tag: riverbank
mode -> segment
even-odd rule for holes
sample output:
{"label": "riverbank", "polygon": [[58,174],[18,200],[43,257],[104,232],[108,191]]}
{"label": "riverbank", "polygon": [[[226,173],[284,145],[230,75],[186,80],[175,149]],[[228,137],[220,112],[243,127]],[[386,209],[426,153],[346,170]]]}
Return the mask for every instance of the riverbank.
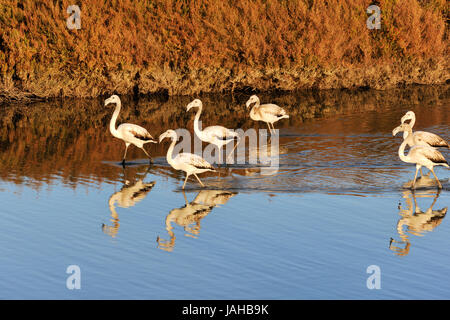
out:
{"label": "riverbank", "polygon": [[0,0],[0,102],[17,102],[39,100],[57,97],[72,97],[85,98],[114,93],[141,95],[155,94],[170,95],[263,91],[293,91],[301,89],[371,88],[382,90],[416,84],[442,84],[450,80],[448,29],[446,22],[449,7],[445,0],[430,1],[425,4],[415,0],[378,2],[382,11],[381,29],[368,29],[366,25],[368,1],[309,1],[245,0],[237,2],[206,0],[201,2],[160,0],[154,1],[124,1],[106,4],[102,1],[79,2],[81,29],[68,30],[67,23],[69,1],[48,2],[44,1],[29,2]]}

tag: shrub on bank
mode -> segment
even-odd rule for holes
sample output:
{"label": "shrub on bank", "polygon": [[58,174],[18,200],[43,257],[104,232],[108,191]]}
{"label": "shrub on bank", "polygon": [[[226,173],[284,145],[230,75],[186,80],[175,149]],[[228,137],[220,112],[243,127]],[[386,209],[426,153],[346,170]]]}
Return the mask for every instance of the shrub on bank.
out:
{"label": "shrub on bank", "polygon": [[[81,1],[65,0],[0,0],[0,96],[20,98],[30,94],[40,97],[69,96],[88,97],[113,92],[120,94],[162,92],[170,94],[190,94],[202,92],[219,92],[248,89],[263,90],[292,90],[304,88],[330,88],[368,86],[381,89],[408,83],[438,83],[448,79],[448,24],[449,6],[445,0],[420,1],[416,0],[378,1],[381,10],[381,30],[370,30],[366,27],[367,7],[373,2],[365,0],[228,0],[224,1],[164,0]],[[66,25],[68,5],[77,4],[81,11],[81,30],[69,30]]]}

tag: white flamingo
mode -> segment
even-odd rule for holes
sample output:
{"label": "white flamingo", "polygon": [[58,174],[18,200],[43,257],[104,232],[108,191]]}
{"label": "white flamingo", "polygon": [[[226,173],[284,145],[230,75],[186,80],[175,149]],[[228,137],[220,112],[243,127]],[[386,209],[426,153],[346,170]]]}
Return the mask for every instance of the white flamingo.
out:
{"label": "white flamingo", "polygon": [[200,191],[194,200],[189,203],[183,189],[183,197],[184,196],[186,205],[182,207],[171,210],[165,221],[166,229],[170,237],[170,240],[164,240],[158,236],[157,239],[158,247],[163,250],[171,252],[175,245],[175,236],[172,225],[173,222],[183,227],[187,233],[184,235],[195,238],[199,235],[201,226],[200,224],[201,220],[209,214],[214,207],[225,204],[230,198],[238,193],[219,190],[204,190]]}
{"label": "white flamingo", "polygon": [[273,134],[275,130],[273,123],[278,121],[284,118],[289,118],[289,116],[285,110],[277,105],[273,104],[266,104],[260,105],[260,100],[255,94],[248,99],[246,103],[246,107],[249,108],[251,104],[255,104],[251,110],[250,115],[251,120],[267,122],[266,123],[269,128],[270,133]]}
{"label": "white flamingo", "polygon": [[[438,184],[439,189],[443,187],[434,172],[433,167],[439,165],[449,167],[447,162],[441,153],[436,149],[430,146],[422,145],[416,145],[410,148],[408,155],[403,154],[408,143],[408,139],[402,141],[402,143],[399,148],[398,153],[399,157],[403,162],[416,164],[416,171],[414,179],[412,184],[412,188],[414,189],[417,176],[419,169],[423,166],[429,169],[433,174]],[[408,135],[412,135],[412,130],[409,124],[405,123],[397,127],[393,131],[393,137],[399,132],[403,132],[407,131]]]}
{"label": "white flamingo", "polygon": [[209,171],[215,171],[214,167],[211,164],[201,157],[195,154],[189,153],[179,153],[174,159],[172,156],[173,150],[175,145],[178,138],[177,133],[173,130],[170,129],[165,132],[159,136],[159,143],[165,138],[171,138],[172,142],[167,152],[167,161],[173,168],[177,170],[181,170],[186,172],[186,177],[182,189],[184,189],[187,180],[190,175],[194,175],[200,183],[203,188],[204,186],[197,174]]}
{"label": "white flamingo", "polygon": [[[403,197],[406,199],[407,209],[403,209],[399,204],[399,208],[401,217],[397,224],[397,231],[400,237],[401,241],[390,239],[390,249],[396,254],[402,256],[406,256],[409,252],[411,244],[407,232],[414,235],[419,236],[434,229],[441,224],[447,212],[447,207],[439,210],[432,210],[439,196],[440,191],[438,190],[435,194],[433,202],[425,212],[421,210],[417,203],[416,197],[415,193],[408,190],[404,192]],[[432,195],[430,194],[421,195],[429,198]],[[405,244],[403,248],[395,244]],[[415,202],[413,203],[411,199],[410,194]],[[406,231],[403,227],[406,226]]]}
{"label": "white flamingo", "polygon": [[218,146],[218,163],[221,163],[221,158],[222,150],[223,146],[227,144],[237,138],[238,141],[236,145],[239,143],[239,137],[238,133],[230,129],[224,128],[226,127],[216,125],[207,127],[200,131],[199,119],[202,111],[203,105],[200,99],[195,99],[187,105],[186,112],[193,108],[198,108],[197,112],[194,119],[194,131],[198,138],[203,141]]}
{"label": "white flamingo", "polygon": [[112,222],[112,226],[102,224],[102,230],[107,234],[114,238],[117,235],[120,224],[119,223],[119,217],[116,211],[116,202],[119,207],[126,208],[132,207],[138,202],[145,198],[147,194],[151,191],[155,183],[154,181],[147,183],[143,181],[148,172],[148,169],[142,178],[141,178],[136,182],[132,184],[127,180],[123,186],[120,191],[116,192],[110,197],[108,202],[109,208],[111,212]]}
{"label": "white flamingo", "polygon": [[[437,135],[433,133],[422,131],[415,131],[412,135],[412,139],[408,140],[408,146],[413,147],[411,146],[418,145],[428,145],[434,147],[443,147],[450,148],[450,146],[444,139]],[[416,117],[414,111],[408,111],[401,119],[402,125],[406,121],[410,120],[409,124],[412,130],[416,121]],[[406,140],[409,135],[408,131],[404,131],[403,138]]]}
{"label": "white flamingo", "polygon": [[116,107],[110,122],[110,131],[113,136],[122,140],[125,142],[126,147],[122,162],[122,165],[125,165],[125,160],[128,148],[130,144],[132,144],[139,148],[143,150],[148,157],[151,163],[153,162],[151,157],[144,148],[144,144],[149,143],[158,143],[153,138],[149,132],[144,128],[134,124],[125,123],[120,125],[116,128],[116,122],[121,109],[121,103],[120,98],[116,95],[112,95],[111,97],[105,100],[105,106],[111,103],[116,103]]}

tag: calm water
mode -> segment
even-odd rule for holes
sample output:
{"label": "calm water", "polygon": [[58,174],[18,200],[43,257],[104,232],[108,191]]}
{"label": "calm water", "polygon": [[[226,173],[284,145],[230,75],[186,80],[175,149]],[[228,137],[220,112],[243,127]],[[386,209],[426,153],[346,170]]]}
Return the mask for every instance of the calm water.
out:
{"label": "calm water", "polygon": [[[164,160],[169,141],[146,147],[155,159],[155,165],[149,167],[141,151],[130,146],[128,156],[131,164],[124,169],[120,165],[124,144],[110,135],[108,125],[113,109],[103,107],[103,100],[72,100],[0,107],[0,232],[0,298],[49,299],[345,299],[450,299],[450,224],[445,217],[450,200],[450,171],[438,166],[436,172],[444,188],[439,193],[428,176],[418,181],[420,187],[414,193],[405,188],[414,176],[414,167],[401,162],[396,154],[402,137],[392,137],[392,130],[406,111],[414,110],[417,116],[415,129],[432,131],[450,140],[449,86],[431,88],[423,87],[382,92],[325,91],[260,96],[262,101],[271,101],[285,107],[292,117],[275,125],[280,129],[279,170],[263,171],[253,164],[235,165],[201,176],[207,188],[201,189],[194,179],[189,180],[185,193],[180,189],[185,176],[171,169]],[[194,112],[185,113],[185,106],[193,97],[176,97],[168,99],[124,99],[119,121],[140,124],[156,136],[168,129],[186,128],[192,132]],[[230,128],[267,128],[250,120],[244,107],[249,95],[242,94],[235,96],[204,96],[203,125],[222,124]],[[66,289],[67,268],[75,264],[81,269],[81,290]],[[381,290],[368,290],[367,285],[367,266],[378,265],[381,271]],[[450,160],[450,151],[442,150],[445,157]]]}

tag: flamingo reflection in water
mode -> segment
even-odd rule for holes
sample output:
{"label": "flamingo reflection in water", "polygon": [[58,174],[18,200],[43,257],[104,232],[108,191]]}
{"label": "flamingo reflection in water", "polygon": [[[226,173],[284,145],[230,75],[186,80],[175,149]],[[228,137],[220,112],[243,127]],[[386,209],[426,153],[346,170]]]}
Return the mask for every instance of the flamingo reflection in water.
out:
{"label": "flamingo reflection in water", "polygon": [[[229,175],[235,174],[243,176],[268,176],[277,174],[279,171],[279,166],[280,156],[289,153],[289,148],[284,145],[280,145],[278,137],[275,137],[273,142],[271,135],[268,141],[259,141],[259,145],[249,145],[244,151],[245,153],[238,152],[241,156],[245,156],[248,160],[252,159],[259,162],[259,166],[245,165],[243,167],[239,167],[239,162],[238,165],[228,170]],[[237,145],[236,143],[235,147],[230,154],[231,156]]]}
{"label": "flamingo reflection in water", "polygon": [[[397,256],[406,256],[409,252],[411,244],[407,233],[417,236],[423,236],[426,232],[430,232],[440,225],[447,212],[447,207],[437,210],[432,210],[440,194],[440,190],[435,190],[431,189],[422,191],[416,195],[415,191],[407,190],[402,193],[408,208],[404,209],[399,204],[399,213],[401,217],[397,224],[397,231],[400,237],[400,242],[391,238],[389,247]],[[433,201],[429,208],[425,211],[422,211],[417,203],[417,198],[430,198],[434,197]],[[426,176],[424,176],[416,182],[420,183],[421,179],[424,185],[434,185],[434,180]],[[404,228],[406,225],[406,231]],[[399,245],[405,245],[402,247]]]}
{"label": "flamingo reflection in water", "polygon": [[201,227],[199,222],[210,213],[213,208],[219,205],[224,205],[229,199],[237,194],[236,192],[217,190],[204,190],[200,191],[192,202],[188,203],[184,189],[183,194],[185,201],[185,206],[171,210],[165,220],[166,229],[170,238],[169,240],[164,240],[158,236],[157,238],[158,248],[169,252],[173,251],[175,244],[175,240],[176,238],[173,229],[172,222],[184,228],[186,232],[185,236],[195,238],[199,235]]}
{"label": "flamingo reflection in water", "polygon": [[[108,202],[109,208],[111,212],[111,219],[112,225],[110,226],[102,223],[102,229],[104,233],[112,237],[116,237],[120,226],[119,222],[119,218],[115,207],[117,202],[119,207],[124,208],[128,208],[133,206],[140,201],[143,200],[152,189],[155,184],[154,181],[147,183],[143,181],[148,172],[150,168],[150,166],[143,176],[134,183],[130,183],[127,179],[121,189],[121,190],[111,195]],[[125,170],[124,172],[124,178],[125,176]]]}

